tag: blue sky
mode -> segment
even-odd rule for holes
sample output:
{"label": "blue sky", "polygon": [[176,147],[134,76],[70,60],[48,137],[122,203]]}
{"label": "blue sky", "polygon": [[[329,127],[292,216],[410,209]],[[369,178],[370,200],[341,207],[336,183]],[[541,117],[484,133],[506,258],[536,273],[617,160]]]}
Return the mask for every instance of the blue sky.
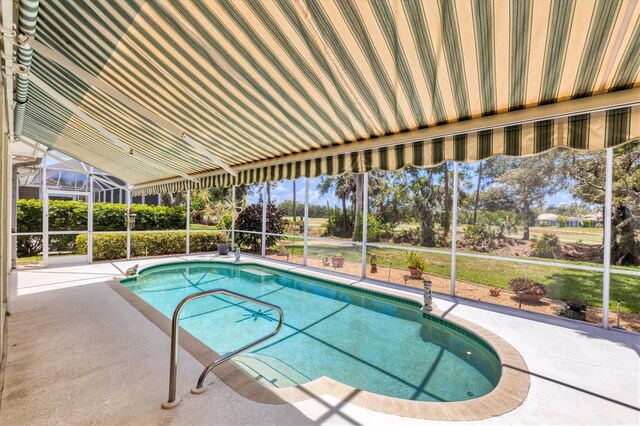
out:
{"label": "blue sky", "polygon": [[[310,180],[310,187],[309,196],[310,204],[321,205],[326,205],[328,199],[330,207],[341,207],[340,200],[331,193],[323,196],[316,188],[320,181],[319,177]],[[284,180],[277,183],[277,185],[271,189],[271,196],[274,203],[278,204],[286,200],[292,199],[292,190],[293,185],[291,181]],[[564,191],[559,191],[547,197],[544,204],[557,206],[564,204],[572,204],[575,200],[571,193]],[[304,178],[297,179],[297,202],[304,203]],[[248,197],[250,203],[254,203],[258,202],[259,194],[257,193]],[[468,179],[472,182],[476,181],[475,176]],[[475,185],[472,185],[471,191],[475,189]]]}
{"label": "blue sky", "polygon": [[[309,200],[310,204],[319,205],[326,205],[328,200],[331,207],[341,207],[340,200],[331,193],[323,196],[317,188],[317,187],[320,182],[320,177],[310,179],[309,186]],[[273,202],[278,204],[284,201],[292,199],[293,187],[292,181],[284,180],[277,183],[277,185],[271,189],[271,197]],[[301,178],[296,181],[296,198],[297,202],[304,203],[304,178]],[[259,194],[257,193],[248,197],[249,202],[254,203],[258,202]]]}

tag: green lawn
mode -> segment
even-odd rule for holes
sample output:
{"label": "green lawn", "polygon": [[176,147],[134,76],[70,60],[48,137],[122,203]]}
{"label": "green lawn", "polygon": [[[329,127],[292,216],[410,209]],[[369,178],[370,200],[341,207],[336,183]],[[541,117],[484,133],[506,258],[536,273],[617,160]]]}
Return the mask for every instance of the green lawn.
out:
{"label": "green lawn", "polygon": [[[549,286],[549,297],[558,300],[580,299],[591,306],[602,307],[602,273],[530,264],[514,263],[498,260],[481,259],[457,256],[457,279],[478,284],[506,289],[510,279],[518,277],[527,277]],[[622,302],[622,310],[626,312],[640,312],[640,279],[636,277],[612,274],[610,288],[611,308],[615,308],[615,303],[619,298]],[[327,244],[314,244],[309,246],[309,256],[315,258],[329,257],[338,252],[342,253],[348,262],[361,262],[361,248],[357,246],[352,247]],[[378,256],[378,265],[406,268],[405,255],[406,251],[383,248],[369,248],[367,252],[368,259],[373,252]],[[425,272],[446,276],[450,276],[450,255],[424,253],[429,263]],[[301,255],[303,249],[301,245],[287,247],[291,253]]]}
{"label": "green lawn", "polygon": [[[315,228],[314,227],[318,228],[323,226],[327,223],[327,219],[323,218],[309,218],[309,227]],[[293,221],[293,217],[291,216],[285,216],[282,218],[289,221]],[[297,217],[298,222],[299,221],[303,220],[302,219],[301,217]]]}
{"label": "green lawn", "polygon": [[[540,237],[543,233],[557,235],[561,243],[570,244],[582,244],[597,245],[602,244],[603,238],[603,228],[597,228],[565,227],[530,227],[530,232],[532,237]],[[515,238],[522,238],[522,232],[507,235],[508,237]]]}
{"label": "green lawn", "polygon": [[216,227],[214,226],[199,224],[190,223],[190,230],[216,230]]}

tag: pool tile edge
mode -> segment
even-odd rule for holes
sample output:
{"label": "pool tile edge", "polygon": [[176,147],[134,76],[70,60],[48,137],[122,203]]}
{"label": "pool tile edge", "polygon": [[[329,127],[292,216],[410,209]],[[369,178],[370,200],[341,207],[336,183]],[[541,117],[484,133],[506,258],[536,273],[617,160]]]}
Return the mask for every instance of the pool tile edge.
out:
{"label": "pool tile edge", "polygon": [[[274,404],[289,403],[293,404],[325,395],[330,395],[361,407],[389,414],[426,420],[469,421],[488,419],[513,411],[523,403],[529,393],[530,379],[528,368],[522,356],[507,342],[493,333],[464,319],[451,315],[446,315],[446,321],[467,331],[470,337],[489,345],[489,349],[497,355],[502,365],[502,375],[496,387],[488,394],[468,401],[448,402],[434,402],[414,401],[390,397],[372,393],[349,386],[325,376],[299,386],[286,388],[274,388],[265,386],[231,363],[226,363],[216,368],[215,376],[244,397],[256,402]],[[405,303],[421,305],[421,296],[416,294],[354,280],[306,270],[300,266],[289,267],[260,259],[246,260],[239,264],[264,266],[285,272],[335,284],[342,287],[385,295],[391,299],[401,299]],[[110,280],[109,286],[170,337],[171,321],[116,280]],[[205,365],[219,355],[187,332],[182,330],[180,346]],[[166,265],[211,262],[204,260],[186,260],[174,262],[164,262],[150,265],[139,272]],[[435,306],[433,312],[426,314],[431,319],[444,319],[442,312]],[[234,263],[220,259],[215,263]],[[126,282],[136,277],[121,280]]]}

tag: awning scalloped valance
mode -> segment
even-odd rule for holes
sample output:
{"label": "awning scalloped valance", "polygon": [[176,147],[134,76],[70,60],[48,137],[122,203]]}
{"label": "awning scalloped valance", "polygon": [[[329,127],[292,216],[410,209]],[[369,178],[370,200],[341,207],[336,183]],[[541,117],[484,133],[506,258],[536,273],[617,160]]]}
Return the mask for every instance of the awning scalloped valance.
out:
{"label": "awning scalloped valance", "polygon": [[420,167],[433,167],[445,161],[472,162],[498,155],[517,156],[535,155],[555,148],[564,147],[579,150],[599,150],[640,139],[640,107],[627,107],[554,119],[544,120],[494,129],[411,142],[371,149],[354,150],[350,152],[289,162],[284,161],[277,164],[249,166],[240,170],[236,178],[225,172],[199,176],[197,183],[180,180],[137,188],[133,190],[134,195],[143,195],[246,184],[268,181],[291,180],[300,177],[315,177],[323,174],[336,175],[348,172],[363,173],[374,169],[397,170],[409,165]]}

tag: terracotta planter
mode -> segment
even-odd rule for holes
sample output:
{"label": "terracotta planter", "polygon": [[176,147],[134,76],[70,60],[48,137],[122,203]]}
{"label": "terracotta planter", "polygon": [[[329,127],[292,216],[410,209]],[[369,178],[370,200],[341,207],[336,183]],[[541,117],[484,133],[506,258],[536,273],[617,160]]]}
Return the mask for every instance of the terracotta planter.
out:
{"label": "terracotta planter", "polygon": [[500,294],[500,289],[498,288],[491,288],[490,290],[489,288],[490,296],[494,297],[498,297]]}
{"label": "terracotta planter", "polygon": [[411,278],[422,278],[423,272],[422,270],[415,268],[409,268],[409,270]]}
{"label": "terracotta planter", "polygon": [[338,268],[342,268],[344,264],[344,256],[332,256],[332,263],[333,267]]}

